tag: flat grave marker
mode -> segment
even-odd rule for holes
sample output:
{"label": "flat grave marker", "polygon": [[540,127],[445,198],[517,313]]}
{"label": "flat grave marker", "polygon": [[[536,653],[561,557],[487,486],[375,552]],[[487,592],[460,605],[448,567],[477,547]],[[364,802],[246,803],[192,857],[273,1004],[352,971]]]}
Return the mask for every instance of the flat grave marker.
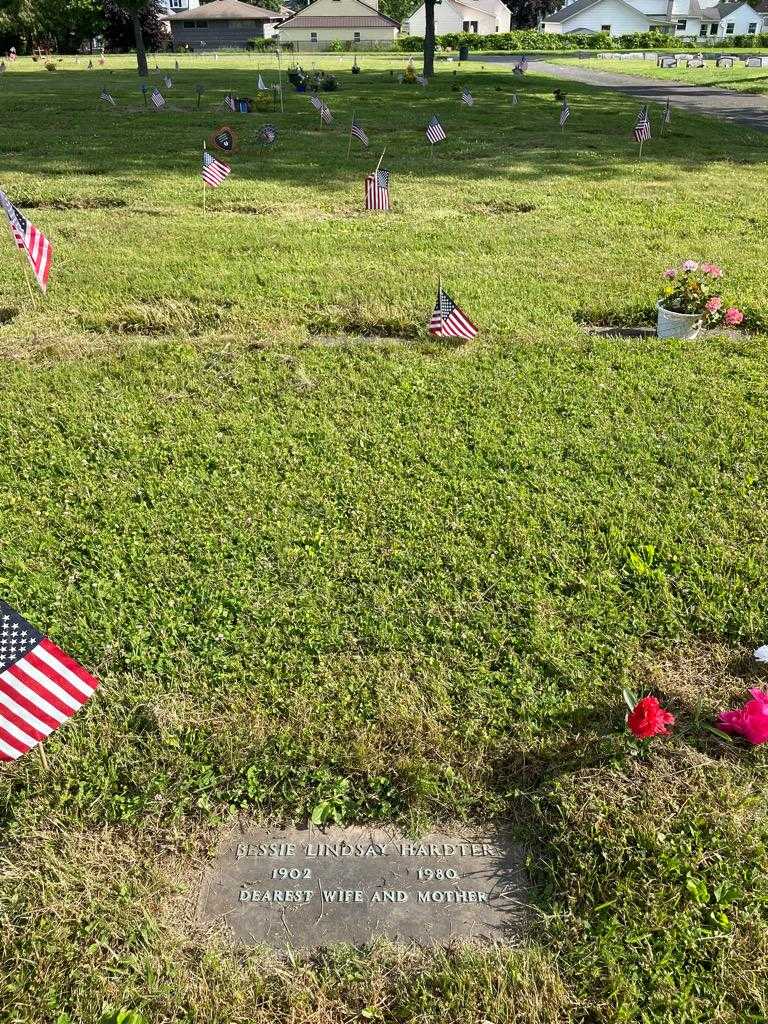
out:
{"label": "flat grave marker", "polygon": [[222,921],[238,940],[251,944],[264,943],[276,949],[316,948],[336,943],[367,944],[380,936],[396,941],[415,941],[428,946],[447,944],[455,940],[509,941],[522,933],[529,892],[521,847],[499,833],[461,830],[414,840],[392,830],[335,827],[322,830],[257,830],[232,836],[219,851],[200,893],[199,918],[205,926]]}

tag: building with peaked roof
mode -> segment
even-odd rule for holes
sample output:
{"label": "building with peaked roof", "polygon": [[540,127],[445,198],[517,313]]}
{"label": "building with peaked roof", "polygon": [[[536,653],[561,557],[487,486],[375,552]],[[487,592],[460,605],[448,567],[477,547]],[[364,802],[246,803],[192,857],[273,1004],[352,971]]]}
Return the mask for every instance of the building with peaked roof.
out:
{"label": "building with peaked roof", "polygon": [[279,25],[278,34],[281,43],[292,43],[297,50],[325,49],[332,42],[337,40],[351,43],[363,48],[375,48],[393,44],[399,33],[399,23],[381,14],[378,10],[378,0],[371,0],[371,4],[358,0],[313,0],[315,1]]}
{"label": "building with peaked roof", "polygon": [[715,6],[702,6],[697,0],[598,0],[570,0],[559,10],[543,19],[539,25],[540,31],[554,33],[593,33],[604,32],[614,36],[640,32],[655,31],[675,36],[695,39],[701,42],[725,43],[730,37],[740,35],[755,35],[763,31],[765,16],[754,6],[745,2],[722,3]]}
{"label": "building with peaked roof", "polygon": [[[464,32],[486,35],[511,31],[511,10],[500,0],[442,0],[435,8],[435,35]],[[425,6],[423,2],[402,24],[402,33],[424,37],[426,29]]]}
{"label": "building with peaked roof", "polygon": [[178,47],[188,46],[195,49],[245,48],[250,39],[273,36],[275,27],[283,17],[277,12],[238,0],[214,0],[208,3],[169,15],[168,20],[174,45]]}

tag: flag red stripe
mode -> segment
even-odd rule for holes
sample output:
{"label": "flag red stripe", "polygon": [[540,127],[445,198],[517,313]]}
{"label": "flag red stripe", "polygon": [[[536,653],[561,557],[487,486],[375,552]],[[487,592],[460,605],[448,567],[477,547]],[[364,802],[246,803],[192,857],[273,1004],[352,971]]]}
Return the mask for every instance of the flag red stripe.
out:
{"label": "flag red stripe", "polygon": [[42,659],[33,650],[26,655],[22,661],[37,670],[67,694],[76,704],[82,704],[89,698],[75,687],[58,669]]}
{"label": "flag red stripe", "polygon": [[27,735],[33,740],[38,741],[44,739],[47,734],[42,732],[21,718],[0,698],[0,722],[8,722]]}
{"label": "flag red stripe", "polygon": [[48,690],[39,682],[23,669],[24,658],[6,671],[15,677],[26,687],[56,710],[65,718],[71,717],[75,710],[63,703],[58,696]]}
{"label": "flag red stripe", "polygon": [[99,686],[99,681],[93,676],[82,666],[69,655],[61,649],[48,638],[44,637],[40,644],[48,653],[54,657],[70,671],[86,684],[91,690],[95,690]]}
{"label": "flag red stripe", "polygon": [[20,752],[18,753],[26,753],[35,744],[31,742],[25,745],[0,725],[0,739],[8,746]]}
{"label": "flag red stripe", "polygon": [[31,715],[53,730],[57,728],[60,723],[52,717],[38,705],[33,704],[30,700],[2,678],[0,678],[0,691]]}

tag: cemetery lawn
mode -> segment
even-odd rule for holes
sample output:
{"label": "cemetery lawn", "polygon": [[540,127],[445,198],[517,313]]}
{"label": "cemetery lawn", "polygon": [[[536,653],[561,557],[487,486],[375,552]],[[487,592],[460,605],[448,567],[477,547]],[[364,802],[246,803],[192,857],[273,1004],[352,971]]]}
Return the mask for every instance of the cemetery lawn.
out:
{"label": "cemetery lawn", "polygon": [[[642,164],[630,136],[638,102],[569,84],[570,123],[559,133],[553,81],[537,75],[516,82],[506,67],[442,63],[428,91],[400,86],[390,74],[405,58],[364,56],[356,79],[347,56],[318,59],[344,86],[328,98],[337,126],[320,132],[306,96],[286,93],[286,112],[240,117],[210,112],[228,88],[253,94],[257,57],[184,58],[163,114],[145,113],[130,59],[110,59],[105,72],[68,60],[53,74],[22,60],[0,79],[1,187],[54,241],[50,294],[31,309],[13,245],[0,249],[0,594],[101,677],[99,694],[47,744],[48,772],[34,753],[0,770],[0,1020],[15,1024],[92,1024],[119,1007],[137,1010],[149,1024],[482,1024],[652,1022],[745,1024],[768,1016],[767,750],[723,742],[704,727],[761,682],[748,653],[768,638],[765,137],[675,110],[671,136],[648,144]],[[320,805],[340,822],[394,823],[415,833],[457,819],[510,821],[528,847],[537,900],[525,942],[510,950],[341,949],[287,961],[191,928],[201,866],[236,817],[301,823]],[[651,322],[660,271],[687,256],[723,264],[728,298],[746,310],[750,331],[687,343],[586,334],[584,324]],[[679,719],[675,733],[638,757],[626,737],[621,687],[657,694]],[[232,177],[201,206],[201,141],[227,121],[241,133]],[[438,277],[482,330],[471,345],[430,340],[425,332]],[[362,183],[386,144],[395,212],[385,217],[361,213]],[[345,157],[352,110],[371,136],[371,151]],[[422,132],[435,112],[449,138],[431,160]],[[255,151],[255,129],[270,119],[281,133],[274,152]],[[452,87],[468,84],[478,102],[467,110]],[[121,104],[112,111],[97,100],[105,84]],[[202,112],[195,111],[195,83],[205,85]]]}
{"label": "cemetery lawn", "polygon": [[[632,75],[640,77],[698,86],[708,86],[753,94],[768,94],[768,68],[747,68],[742,65],[737,65],[732,68],[717,68],[710,60],[704,69],[669,68],[658,68],[653,61],[641,60],[622,60],[602,59],[597,57],[569,59],[558,53],[546,58],[550,63],[559,64],[600,71]],[[748,51],[759,55],[761,51]]]}

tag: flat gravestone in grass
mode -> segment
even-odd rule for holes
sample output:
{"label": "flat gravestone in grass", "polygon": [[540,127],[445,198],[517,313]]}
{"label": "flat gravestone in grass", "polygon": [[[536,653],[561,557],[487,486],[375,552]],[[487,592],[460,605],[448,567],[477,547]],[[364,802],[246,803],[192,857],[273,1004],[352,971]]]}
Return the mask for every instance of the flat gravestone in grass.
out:
{"label": "flat gravestone in grass", "polygon": [[528,892],[521,848],[496,832],[463,831],[429,836],[417,841],[392,831],[351,828],[330,828],[322,830],[261,830],[235,836],[222,847],[200,892],[200,916],[204,924],[224,923],[239,940],[253,944],[264,943],[276,949],[317,948],[336,943],[368,944],[378,937],[440,946],[456,940],[509,941],[522,931]]}

